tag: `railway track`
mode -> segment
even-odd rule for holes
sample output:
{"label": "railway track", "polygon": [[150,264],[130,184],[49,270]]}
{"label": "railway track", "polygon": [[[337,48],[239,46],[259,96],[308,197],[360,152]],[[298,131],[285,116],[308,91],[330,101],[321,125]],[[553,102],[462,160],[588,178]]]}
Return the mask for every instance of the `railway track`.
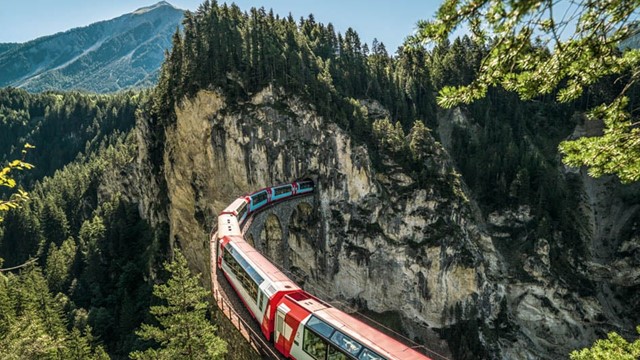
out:
{"label": "railway track", "polygon": [[[381,325],[372,325],[374,321],[361,314],[366,320],[349,314],[307,292],[291,280],[291,274],[261,254],[244,239],[254,220],[253,215],[297,195],[296,191],[312,192],[314,183],[310,180],[263,189],[237,199],[218,215],[218,222],[210,234],[210,259],[211,291],[217,307],[255,351],[265,359],[286,359],[285,354],[306,359],[316,358],[322,354],[341,358],[392,359],[430,359],[422,350],[429,350],[422,346],[405,345],[399,335],[386,327],[385,332],[377,330]],[[270,338],[277,339],[278,350],[263,335],[263,331],[270,332]],[[224,248],[224,256],[218,257],[218,248]],[[298,325],[304,330],[304,340],[300,340],[302,332]],[[218,267],[218,260],[222,262],[223,270]],[[246,353],[240,356],[253,356]],[[311,195],[302,193],[297,196]]]}
{"label": "railway track", "polygon": [[217,307],[253,348],[259,354],[265,359],[286,360],[283,356],[275,350],[272,343],[266,341],[263,337],[258,325],[243,305],[242,302],[216,265],[216,256],[217,248],[216,244],[217,232],[211,232],[210,241],[211,287],[212,294]]}

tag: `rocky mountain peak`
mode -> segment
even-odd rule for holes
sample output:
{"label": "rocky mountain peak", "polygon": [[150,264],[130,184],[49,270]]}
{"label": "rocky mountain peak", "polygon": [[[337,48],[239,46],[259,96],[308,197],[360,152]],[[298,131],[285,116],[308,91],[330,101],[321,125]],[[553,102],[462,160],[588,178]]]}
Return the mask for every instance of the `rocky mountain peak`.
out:
{"label": "rocky mountain peak", "polygon": [[35,92],[49,90],[80,90],[96,92],[112,92],[130,88],[139,88],[154,84],[164,57],[164,51],[171,47],[171,38],[176,28],[180,25],[184,12],[163,1],[151,6],[141,8],[129,14],[30,41],[19,45],[3,44],[0,48],[0,86],[12,86]]}
{"label": "rocky mountain peak", "polygon": [[153,5],[145,7],[142,7],[134,11],[132,14],[139,15],[141,15],[154,10],[164,7],[169,7],[174,9],[178,9],[169,3],[165,1],[161,1]]}

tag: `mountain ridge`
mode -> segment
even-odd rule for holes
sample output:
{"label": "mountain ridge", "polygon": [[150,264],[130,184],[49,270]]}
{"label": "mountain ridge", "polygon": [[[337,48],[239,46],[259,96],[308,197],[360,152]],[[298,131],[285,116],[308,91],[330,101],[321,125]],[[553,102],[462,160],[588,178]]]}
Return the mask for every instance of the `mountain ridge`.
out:
{"label": "mountain ridge", "polygon": [[39,38],[20,44],[0,44],[0,86],[12,86],[35,92],[50,90],[82,90],[103,93],[138,87],[153,85],[164,57],[164,51],[171,47],[171,38],[176,28],[180,26],[184,12],[163,1],[158,3],[112,19],[102,21]]}

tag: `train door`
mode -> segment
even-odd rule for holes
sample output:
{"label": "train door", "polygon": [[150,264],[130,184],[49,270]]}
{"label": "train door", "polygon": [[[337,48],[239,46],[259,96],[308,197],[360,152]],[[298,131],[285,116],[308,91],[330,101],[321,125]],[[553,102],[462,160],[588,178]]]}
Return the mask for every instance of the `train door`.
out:
{"label": "train door", "polygon": [[261,329],[265,337],[270,340],[273,341],[272,337],[273,335],[271,327],[273,324],[271,321],[270,315],[268,311],[268,307],[269,299],[268,295],[264,291],[264,289],[260,288],[259,292],[257,306],[258,304],[259,311],[261,315]]}
{"label": "train door", "polygon": [[284,336],[280,336],[284,333],[284,320],[285,314],[278,309],[276,312],[276,324],[274,334],[274,343],[276,347],[282,351],[284,350],[285,342]]}
{"label": "train door", "polygon": [[276,314],[274,334],[274,344],[276,348],[286,356],[290,355],[291,348],[291,344],[290,340],[292,333],[292,328],[286,323],[286,319],[287,313],[291,310],[284,304],[280,304],[277,309]]}
{"label": "train door", "polygon": [[222,269],[223,253],[224,249],[223,238],[221,238],[216,242],[218,243],[217,254],[216,253],[217,259],[217,265],[219,269]]}
{"label": "train door", "polygon": [[268,302],[269,298],[264,292],[260,291],[261,297],[261,301],[259,304],[261,313],[264,315],[266,315],[265,310],[266,310],[266,306]]}

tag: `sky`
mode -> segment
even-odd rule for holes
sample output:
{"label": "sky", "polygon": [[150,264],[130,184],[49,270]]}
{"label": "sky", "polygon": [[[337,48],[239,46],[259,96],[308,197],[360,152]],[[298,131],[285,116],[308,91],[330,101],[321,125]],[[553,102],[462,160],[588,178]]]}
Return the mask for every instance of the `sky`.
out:
{"label": "sky", "polygon": [[[235,3],[244,11],[254,7],[264,7],[268,10],[272,8],[276,13],[286,17],[290,12],[296,20],[313,13],[315,20],[326,24],[331,22],[337,30],[343,33],[350,27],[357,31],[362,41],[370,45],[374,38],[384,43],[389,53],[394,53],[403,40],[415,30],[417,21],[421,19],[432,19],[440,2],[435,0],[274,0],[236,0]],[[13,42],[25,42],[43,36],[91,24],[98,21],[111,19],[142,7],[152,5],[160,0],[0,0],[0,43]],[[187,10],[195,10],[203,0],[167,0],[176,7]]]}

